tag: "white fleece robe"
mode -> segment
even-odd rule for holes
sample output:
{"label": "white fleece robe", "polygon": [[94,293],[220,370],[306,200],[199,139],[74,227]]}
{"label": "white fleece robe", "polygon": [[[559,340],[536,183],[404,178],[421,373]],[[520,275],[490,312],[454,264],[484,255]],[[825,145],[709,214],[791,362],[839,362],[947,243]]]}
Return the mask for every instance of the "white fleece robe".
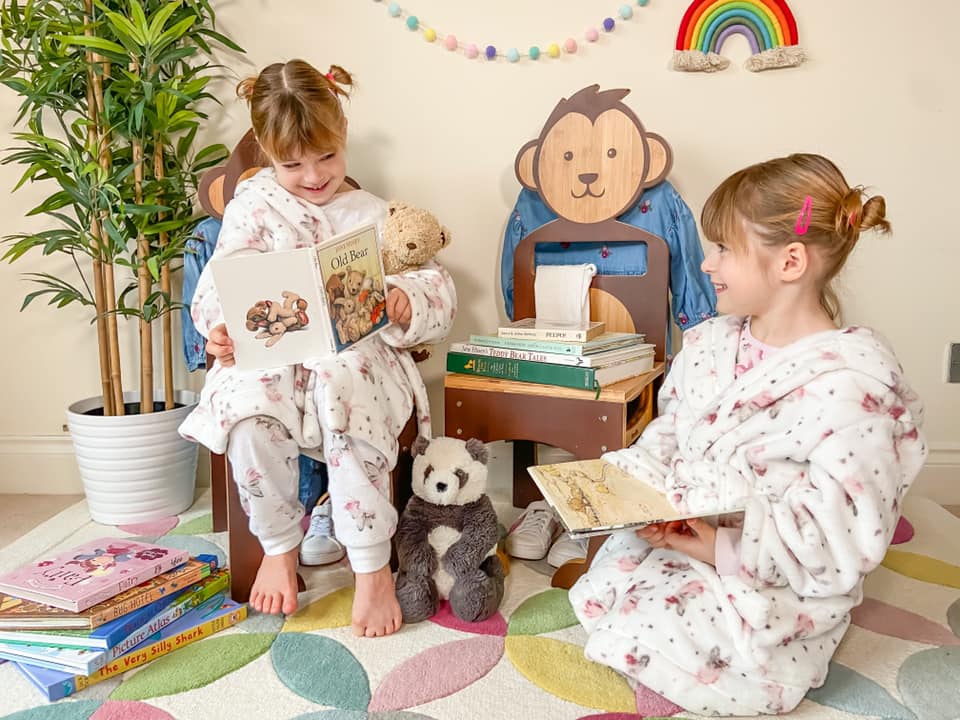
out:
{"label": "white fleece robe", "polygon": [[676,507],[694,512],[744,506],[738,574],[720,576],[715,568],[671,549],[653,549],[631,531],[616,533],[605,543],[591,567],[569,592],[575,612],[589,634],[585,654],[696,713],[738,715],[787,712],[797,705],[809,689],[823,684],[830,660],[849,623],[849,611],[861,602],[863,577],[881,563],[898,521],[900,503],[928,454],[920,429],[922,409],[891,349],[871,330],[853,327],[815,334],[783,348],[737,379],[734,372],[743,318],[719,317],[688,331],[659,396],[660,413],[634,445],[603,457],[665,492]]}
{"label": "white fleece robe", "polygon": [[[430,438],[430,413],[425,385],[407,348],[443,340],[453,325],[458,300],[451,277],[433,260],[422,268],[386,278],[388,287],[402,288],[411,302],[412,316],[407,332],[391,324],[379,334],[335,356],[310,360],[299,365],[255,371],[243,371],[216,363],[208,370],[198,406],[180,426],[180,434],[223,454],[234,425],[245,419],[268,415],[280,422],[300,448],[321,449],[324,436],[343,438],[343,442],[363,441],[379,451],[391,469],[396,463],[399,434],[416,406],[420,433]],[[291,195],[279,185],[272,167],[239,184],[231,202],[227,205],[213,258],[312,246],[364,222],[375,222],[381,230],[387,213],[387,202],[359,189],[338,194],[322,207]],[[191,307],[193,322],[204,337],[224,319],[208,262],[201,275]]]}

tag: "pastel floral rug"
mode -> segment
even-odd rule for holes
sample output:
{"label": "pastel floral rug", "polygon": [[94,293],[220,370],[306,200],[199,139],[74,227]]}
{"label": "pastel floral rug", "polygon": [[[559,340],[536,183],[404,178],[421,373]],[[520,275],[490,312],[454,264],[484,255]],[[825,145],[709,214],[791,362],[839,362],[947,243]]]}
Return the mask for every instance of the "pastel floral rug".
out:
{"label": "pastel floral rug", "polygon": [[[549,588],[549,568],[543,563],[512,562],[500,613],[484,623],[469,625],[457,621],[446,609],[433,619],[381,639],[355,639],[350,630],[351,574],[344,565],[308,570],[300,612],[284,619],[253,614],[244,623],[50,705],[10,663],[0,665],[0,716],[6,720],[212,720],[223,718],[362,720],[473,718],[513,720],[520,718],[614,720],[660,717],[696,717],[643,688],[634,691],[621,676],[583,659],[584,633],[575,621],[564,591]],[[925,498],[907,497],[903,524],[884,564],[866,580],[866,601],[854,613],[853,624],[838,652],[826,684],[811,694],[790,717],[801,719],[885,718],[891,720],[947,720],[958,717],[960,690],[960,520]],[[117,528],[92,524],[81,501],[0,551],[0,573],[55,548],[106,535],[144,537],[196,553],[215,552],[224,560],[225,535],[212,533],[208,494],[203,494],[186,514],[160,522]]]}

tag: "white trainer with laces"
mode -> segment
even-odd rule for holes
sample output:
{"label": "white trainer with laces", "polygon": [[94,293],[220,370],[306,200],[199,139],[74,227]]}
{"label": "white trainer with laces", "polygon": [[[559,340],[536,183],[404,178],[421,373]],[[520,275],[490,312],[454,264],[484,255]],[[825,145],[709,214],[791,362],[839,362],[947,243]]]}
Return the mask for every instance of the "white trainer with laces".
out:
{"label": "white trainer with laces", "polygon": [[300,546],[300,564],[306,566],[324,565],[334,563],[343,558],[345,554],[345,548],[335,537],[331,514],[331,505],[328,497],[321,499],[313,509],[308,530]]}
{"label": "white trainer with laces", "polygon": [[518,518],[510,529],[506,539],[506,548],[509,555],[516,558],[530,560],[539,560],[544,558],[554,539],[560,531],[560,525],[555,513],[546,501],[533,501]]}
{"label": "white trainer with laces", "polygon": [[587,555],[588,538],[582,538],[576,539],[570,537],[569,533],[563,533],[552,545],[547,555],[547,563],[552,566],[558,568],[568,562],[574,560],[585,560]]}

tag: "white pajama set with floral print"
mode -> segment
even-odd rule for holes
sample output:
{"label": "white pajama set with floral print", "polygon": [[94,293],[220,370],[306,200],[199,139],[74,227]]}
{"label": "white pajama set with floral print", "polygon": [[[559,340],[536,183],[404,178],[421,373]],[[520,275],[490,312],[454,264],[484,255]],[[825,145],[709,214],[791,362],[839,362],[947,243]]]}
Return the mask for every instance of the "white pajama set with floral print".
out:
{"label": "white pajama set with floral print", "polygon": [[[416,406],[420,433],[430,437],[430,419],[426,388],[407,347],[443,340],[452,326],[457,304],[452,278],[440,265],[432,261],[419,269],[388,277],[388,287],[400,287],[410,299],[412,317],[406,333],[396,324],[334,357],[320,358],[299,365],[247,372],[215,363],[208,373],[198,406],[180,426],[181,434],[219,453],[227,452],[251,528],[267,554],[281,554],[298,546],[303,534],[300,523],[305,511],[298,499],[298,457],[302,449],[321,449],[328,471],[333,522],[355,572],[372,572],[387,564],[398,514],[390,502],[388,474],[397,461],[399,434]],[[237,186],[234,199],[227,205],[213,257],[309,247],[364,222],[374,222],[382,229],[388,203],[365,191],[342,192],[321,207],[292,196],[278,184],[270,167]],[[208,263],[200,278],[191,308],[194,323],[204,337],[224,320]]]}
{"label": "white pajama set with floral print", "polygon": [[[660,413],[634,445],[603,457],[665,492],[675,506],[693,512],[743,507],[742,526],[718,531],[718,568],[669,549],[654,549],[630,530],[613,534],[569,594],[575,611],[589,635],[585,655],[609,666],[694,713],[736,715],[788,712],[825,680],[829,662],[849,624],[851,609],[861,602],[863,577],[881,563],[898,521],[900,502],[924,463],[927,451],[920,429],[922,409],[891,349],[871,330],[853,327],[811,335],[738,369],[738,353],[747,323],[743,318],[721,316],[689,330],[660,393]],[[734,563],[720,563],[720,555],[734,552]]]}

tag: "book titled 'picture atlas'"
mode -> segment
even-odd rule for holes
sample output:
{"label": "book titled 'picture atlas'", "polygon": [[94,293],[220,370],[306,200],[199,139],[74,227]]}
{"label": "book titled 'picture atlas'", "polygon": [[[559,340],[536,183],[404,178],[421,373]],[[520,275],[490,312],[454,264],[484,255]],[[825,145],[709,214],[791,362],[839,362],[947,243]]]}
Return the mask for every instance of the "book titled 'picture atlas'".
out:
{"label": "book titled 'picture atlas'", "polygon": [[221,595],[217,595],[184,615],[180,619],[164,628],[155,637],[116,659],[109,661],[96,671],[88,675],[70,673],[18,662],[14,664],[41,692],[50,701],[69,696],[103,680],[143,665],[159,657],[237,624],[247,617],[247,605],[239,604]]}
{"label": "book titled 'picture atlas'", "polygon": [[0,576],[0,592],[72,611],[79,612],[182,564],[189,560],[189,552],[121,538],[112,537],[89,541],[66,551],[40,558],[13,571]]}
{"label": "book titled 'picture atlas'", "polygon": [[375,224],[364,224],[313,247],[263,253],[252,253],[211,260],[210,264],[228,332],[234,344],[236,365],[241,370],[264,369],[301,363],[309,359],[334,355],[376,334],[387,325],[385,276],[380,250],[379,233]]}

